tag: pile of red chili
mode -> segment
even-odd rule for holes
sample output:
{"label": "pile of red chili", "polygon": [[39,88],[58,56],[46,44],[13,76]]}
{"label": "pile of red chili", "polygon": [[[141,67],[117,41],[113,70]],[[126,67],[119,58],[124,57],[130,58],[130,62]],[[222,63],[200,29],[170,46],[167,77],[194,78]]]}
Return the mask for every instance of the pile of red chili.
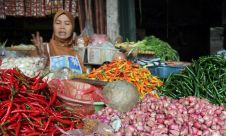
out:
{"label": "pile of red chili", "polygon": [[35,136],[36,135],[60,135],[59,127],[65,131],[72,129],[78,128],[82,127],[83,123],[81,119],[82,115],[79,115],[75,113],[72,113],[67,110],[66,111],[56,98],[56,90],[47,86],[47,81],[45,81],[38,75],[32,78],[28,77],[21,73],[18,69],[14,68],[15,69],[0,70],[0,124],[0,135],[14,135],[18,136],[29,135]]}

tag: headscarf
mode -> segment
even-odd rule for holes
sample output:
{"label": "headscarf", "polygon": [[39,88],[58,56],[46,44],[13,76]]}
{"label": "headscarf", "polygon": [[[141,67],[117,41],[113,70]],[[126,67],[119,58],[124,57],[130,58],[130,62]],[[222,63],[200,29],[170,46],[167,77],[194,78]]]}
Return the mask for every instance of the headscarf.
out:
{"label": "headscarf", "polygon": [[74,52],[73,47],[74,42],[75,44],[73,32],[74,28],[74,18],[70,12],[62,10],[59,11],[55,14],[53,22],[53,27],[58,17],[63,14],[67,16],[71,22],[72,26],[72,33],[70,37],[64,40],[60,39],[56,36],[55,35],[53,31],[52,37],[50,41],[50,54],[51,56],[60,55],[74,55],[76,54],[71,52]]}
{"label": "headscarf", "polygon": [[58,38],[53,32],[52,37],[49,44],[49,54],[50,56],[65,55],[77,56],[83,71],[84,73],[86,70],[84,66],[81,58],[79,54],[76,53],[73,47],[73,45],[75,42],[74,36],[75,36],[73,32],[74,30],[74,18],[71,13],[63,10],[60,10],[55,14],[53,22],[53,27],[56,20],[59,16],[63,14],[67,16],[71,22],[72,26],[72,32],[71,36],[67,39],[63,40]]}

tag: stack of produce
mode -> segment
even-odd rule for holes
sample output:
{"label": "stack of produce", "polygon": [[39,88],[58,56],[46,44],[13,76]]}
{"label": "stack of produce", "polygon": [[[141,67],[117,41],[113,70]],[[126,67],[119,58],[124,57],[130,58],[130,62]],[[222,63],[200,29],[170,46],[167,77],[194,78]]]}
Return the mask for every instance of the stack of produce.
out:
{"label": "stack of produce", "polygon": [[46,58],[38,57],[16,57],[18,58],[11,57],[7,58],[7,57],[2,59],[2,63],[0,68],[3,69],[11,69],[15,67],[19,68],[26,76],[32,77],[36,75],[38,73],[43,71],[46,66],[47,61]]}
{"label": "stack of produce", "polygon": [[173,98],[178,98],[186,96],[194,96],[208,99],[211,103],[218,104],[222,104],[226,107],[226,58],[225,60],[223,56],[217,56],[213,55],[215,56],[208,56],[200,57],[197,61],[193,61],[193,63],[189,66],[188,66],[180,73],[172,75],[166,80],[162,89],[161,89],[163,94],[169,96]]}
{"label": "stack of produce", "polygon": [[0,108],[1,106],[0,115],[0,135],[14,135],[19,136],[35,135],[45,135],[47,136],[60,134],[60,130],[66,131],[74,128],[78,128],[82,127],[83,123],[81,119],[77,113],[72,113],[65,109],[61,104],[56,98],[56,91],[51,88],[47,87],[47,82],[42,80],[38,75],[32,78],[30,78],[21,73],[18,69],[9,69],[5,70],[0,70]]}
{"label": "stack of produce", "polygon": [[168,43],[154,36],[148,36],[150,37],[146,37],[142,40],[137,42],[126,42],[114,45],[119,48],[123,48],[127,50],[129,49],[131,51],[138,51],[138,53],[143,54],[154,54],[154,57],[159,58],[164,61],[169,60],[179,61],[179,57],[178,52],[171,47]]}
{"label": "stack of produce", "polygon": [[124,60],[117,60],[119,61],[114,61],[109,64],[105,64],[97,69],[94,69],[87,77],[91,79],[106,81],[110,81],[109,82],[117,80],[125,80],[135,85],[136,86],[141,98],[142,98],[146,95],[144,94],[149,94],[154,96],[158,96],[157,94],[152,91],[156,90],[159,86],[163,85],[162,81],[160,80],[155,76],[151,75],[150,71],[148,69],[144,68],[142,68],[138,65],[132,63],[132,62]]}
{"label": "stack of produce", "polygon": [[169,97],[161,97],[158,99],[146,95],[142,102],[141,102],[129,112],[123,113],[116,111],[109,107],[103,109],[97,113],[92,115],[88,118],[101,120],[100,121],[112,126],[111,121],[112,117],[119,116],[122,122],[122,126],[120,130],[115,135],[122,136],[120,135],[133,136],[149,136],[147,135],[156,136],[190,136],[201,135],[205,136],[214,135],[221,135],[223,136],[226,132],[226,110],[223,106],[219,106],[211,104],[205,99],[200,99],[196,97],[191,96],[177,100],[170,99]]}

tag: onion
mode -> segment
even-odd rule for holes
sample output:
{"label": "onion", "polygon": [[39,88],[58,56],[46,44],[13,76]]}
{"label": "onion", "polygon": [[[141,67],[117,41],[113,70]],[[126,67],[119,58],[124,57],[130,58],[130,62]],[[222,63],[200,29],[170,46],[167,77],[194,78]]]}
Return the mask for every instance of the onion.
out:
{"label": "onion", "polygon": [[220,120],[219,119],[216,123],[221,126],[225,126],[224,125],[226,126],[226,121]]}
{"label": "onion", "polygon": [[[136,107],[135,107],[129,112],[125,113],[113,112],[111,116],[105,114],[111,114],[108,108],[102,111],[104,113],[100,114],[96,113],[94,117],[101,119],[105,119],[104,116],[111,117],[115,114],[119,116],[122,122],[122,135],[132,136],[149,135],[157,136],[168,135],[172,136],[175,135],[193,136],[196,135],[211,135],[212,132],[218,132],[223,135],[226,130],[226,121],[225,123],[226,115],[226,110],[220,106],[213,105],[206,101],[207,100],[198,99],[194,97],[182,98],[178,100],[172,100],[166,97],[160,97],[159,99],[153,98],[147,95],[143,100],[143,101],[138,103]],[[167,103],[168,107],[164,107],[165,103]],[[188,102],[188,105],[184,104]],[[174,110],[175,106],[177,108]],[[109,120],[109,118],[106,119]]]}
{"label": "onion", "polygon": [[144,131],[147,132],[151,132],[151,127],[150,127],[146,125],[144,127]]}
{"label": "onion", "polygon": [[198,129],[194,127],[192,127],[192,133],[193,135],[197,135],[198,131]]}
{"label": "onion", "polygon": [[195,101],[195,97],[191,96],[188,96],[187,98],[190,103]]}
{"label": "onion", "polygon": [[182,126],[181,130],[180,131],[180,135],[185,136],[188,134],[188,126],[184,126],[186,125]]}
{"label": "onion", "polygon": [[115,132],[115,136],[123,136],[121,131],[116,133]]}
{"label": "onion", "polygon": [[97,112],[97,115],[100,116],[104,113],[100,110],[100,111]]}
{"label": "onion", "polygon": [[175,130],[179,131],[179,126],[175,124],[171,124],[170,126],[169,124],[169,129],[171,130]]}
{"label": "onion", "polygon": [[179,131],[175,130],[169,130],[169,131],[172,135],[177,136],[180,134]]}
{"label": "onion", "polygon": [[161,124],[164,123],[164,119],[160,118],[158,118],[157,121],[157,123]]}
{"label": "onion", "polygon": [[210,131],[206,130],[204,130],[202,134],[203,136],[207,136],[210,135]]}
{"label": "onion", "polygon": [[134,120],[134,114],[130,114],[129,117],[131,120]]}
{"label": "onion", "polygon": [[166,127],[162,124],[159,124],[157,127],[159,129],[164,128]]}
{"label": "onion", "polygon": [[212,120],[207,120],[209,121],[205,121],[206,126],[209,127],[212,125]]}
{"label": "onion", "polygon": [[194,111],[194,107],[193,109],[192,107],[188,109],[188,113],[190,114],[194,113],[195,109]]}
{"label": "onion", "polygon": [[174,123],[173,119],[168,119],[170,120],[165,120],[164,123],[165,125],[169,125]]}
{"label": "onion", "polygon": [[150,115],[150,117],[154,117],[153,118],[156,116],[156,112],[152,112]]}
{"label": "onion", "polygon": [[196,121],[196,122],[193,123],[193,126],[198,129],[201,127],[200,123]]}
{"label": "onion", "polygon": [[137,130],[142,132],[143,130],[144,132],[144,127],[142,125],[138,125],[137,128]]}

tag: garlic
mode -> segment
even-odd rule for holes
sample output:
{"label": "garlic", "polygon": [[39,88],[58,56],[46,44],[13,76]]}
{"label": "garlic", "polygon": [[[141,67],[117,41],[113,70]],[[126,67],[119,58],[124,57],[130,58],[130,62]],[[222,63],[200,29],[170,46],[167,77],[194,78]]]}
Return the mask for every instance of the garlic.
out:
{"label": "garlic", "polygon": [[36,75],[36,73],[43,72],[41,71],[45,69],[46,59],[38,57],[19,57],[17,58],[3,58],[2,63],[2,65],[0,67],[2,69],[10,69],[16,67],[18,67],[21,71],[22,72],[26,75],[30,77],[32,77]]}

